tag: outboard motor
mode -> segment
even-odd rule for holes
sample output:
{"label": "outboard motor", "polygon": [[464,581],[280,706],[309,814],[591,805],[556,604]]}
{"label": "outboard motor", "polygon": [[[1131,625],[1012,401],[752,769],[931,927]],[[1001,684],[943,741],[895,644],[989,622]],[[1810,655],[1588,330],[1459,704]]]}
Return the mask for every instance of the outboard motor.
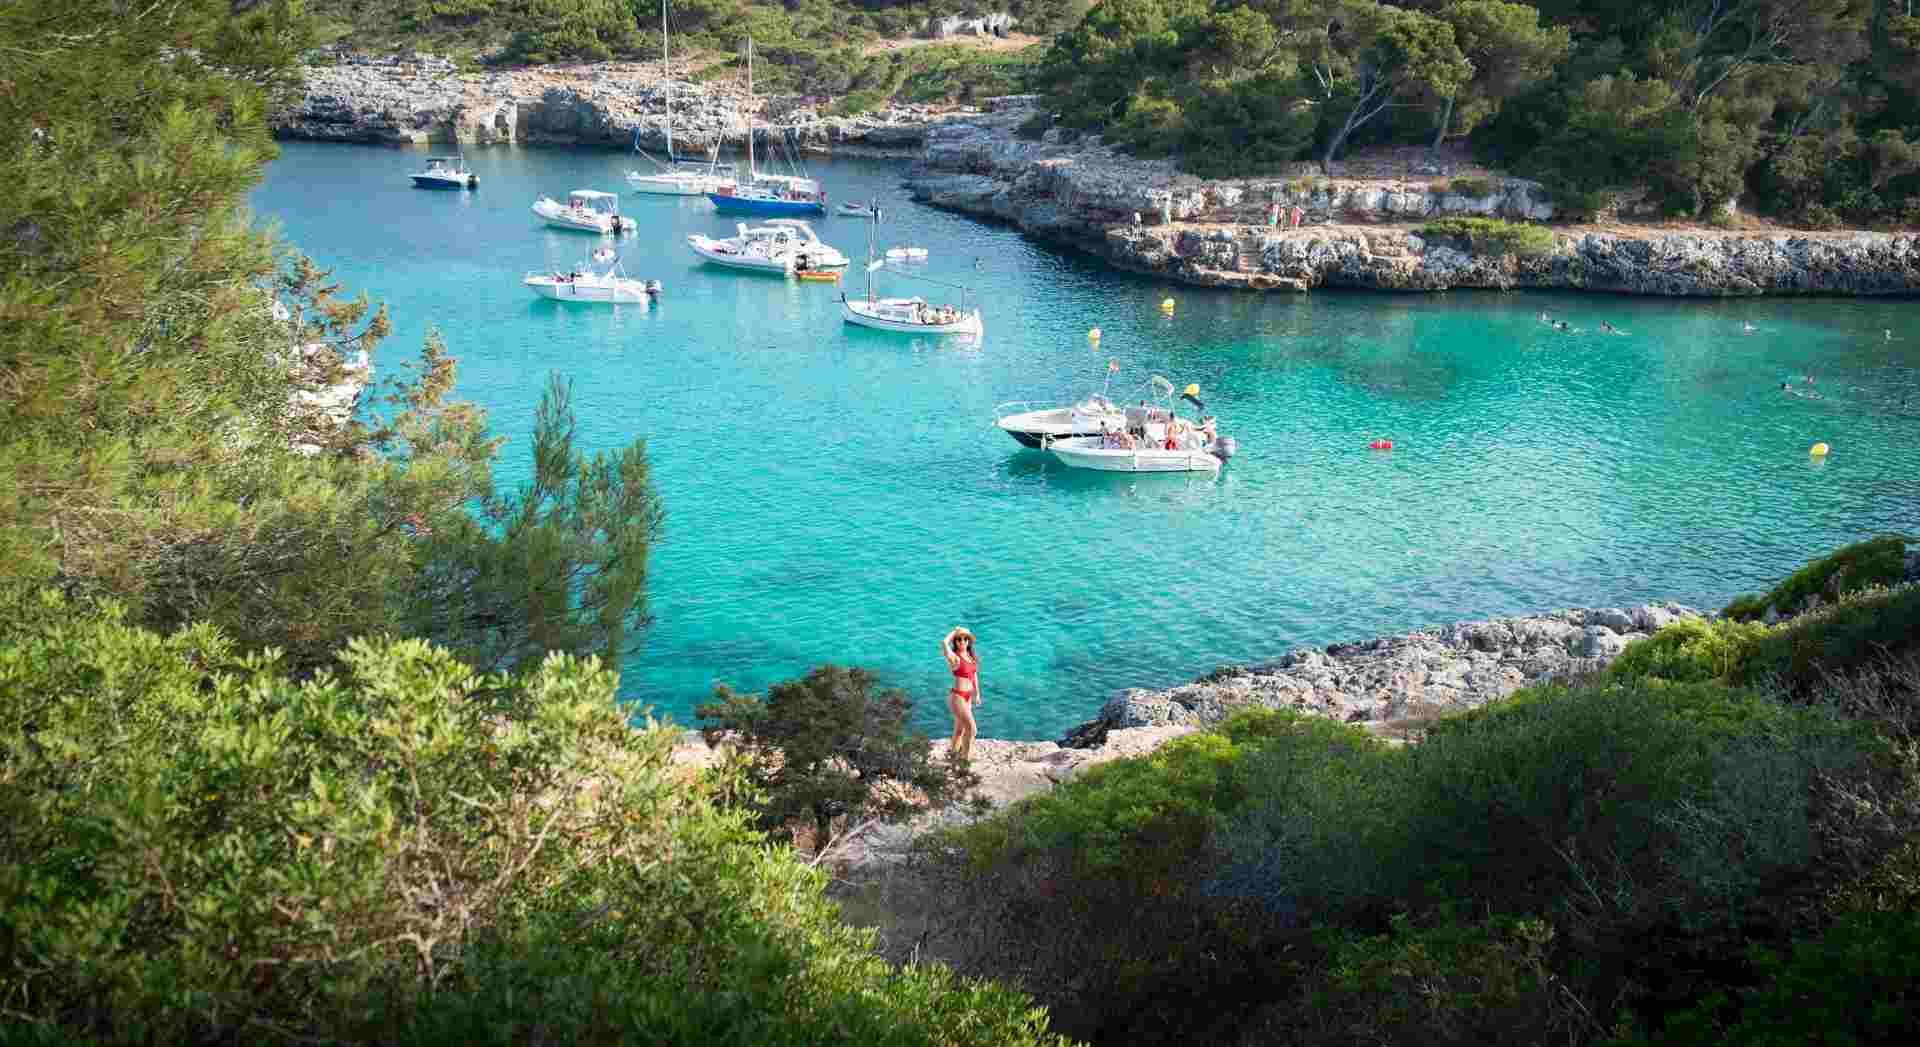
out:
{"label": "outboard motor", "polygon": [[1216,438],[1209,449],[1212,454],[1224,463],[1237,453],[1237,442],[1234,437],[1222,435]]}
{"label": "outboard motor", "polygon": [[647,281],[644,288],[647,294],[654,296],[659,295],[662,289],[662,285],[659,280],[656,279]]}

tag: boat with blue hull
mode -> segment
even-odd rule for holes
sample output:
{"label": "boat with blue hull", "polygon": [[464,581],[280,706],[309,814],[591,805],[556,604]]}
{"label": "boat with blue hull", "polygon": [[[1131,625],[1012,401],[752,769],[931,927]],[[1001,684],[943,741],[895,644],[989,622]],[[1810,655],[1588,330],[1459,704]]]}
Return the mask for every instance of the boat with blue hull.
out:
{"label": "boat with blue hull", "polygon": [[826,215],[827,197],[817,181],[802,175],[779,175],[760,172],[755,165],[753,124],[751,112],[752,86],[752,41],[749,37],[747,45],[747,85],[749,101],[746,138],[747,176],[744,181],[730,180],[714,185],[706,194],[718,213],[771,217],[802,218]]}
{"label": "boat with blue hull", "polygon": [[757,183],[743,186],[722,186],[706,195],[719,213],[782,217],[803,217],[824,215],[826,211],[825,195],[811,179],[761,175]]}

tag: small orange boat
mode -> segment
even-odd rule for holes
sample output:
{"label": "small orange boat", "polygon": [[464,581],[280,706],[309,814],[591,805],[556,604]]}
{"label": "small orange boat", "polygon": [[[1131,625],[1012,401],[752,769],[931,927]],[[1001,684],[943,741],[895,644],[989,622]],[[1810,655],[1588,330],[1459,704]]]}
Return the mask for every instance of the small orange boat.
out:
{"label": "small orange boat", "polygon": [[835,270],[802,270],[794,273],[801,280],[826,281],[839,281],[840,273]]}

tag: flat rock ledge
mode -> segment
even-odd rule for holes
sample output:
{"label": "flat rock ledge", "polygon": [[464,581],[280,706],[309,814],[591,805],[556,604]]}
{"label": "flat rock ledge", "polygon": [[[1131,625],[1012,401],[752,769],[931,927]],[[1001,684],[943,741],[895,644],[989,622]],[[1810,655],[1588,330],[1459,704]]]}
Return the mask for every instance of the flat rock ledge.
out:
{"label": "flat rock ledge", "polygon": [[918,157],[929,128],[948,120],[980,115],[980,109],[946,106],[894,106],[853,117],[825,116],[824,100],[762,96],[749,101],[740,85],[669,78],[660,62],[616,62],[506,70],[463,71],[444,58],[424,54],[379,57],[336,52],[306,69],[303,95],[270,119],[279,138],[384,144],[543,145],[629,148],[636,142],[659,155],[665,151],[670,96],[675,152],[699,156],[718,144],[743,142],[750,111],[761,134],[796,142],[804,149]]}
{"label": "flat rock ledge", "polygon": [[1533,683],[1579,676],[1602,669],[1630,643],[1685,617],[1701,617],[1700,611],[1670,602],[1621,608],[1571,609],[1541,615],[1469,621],[1361,642],[1295,650],[1271,665],[1222,667],[1196,681],[1165,690],[1127,689],[1112,695],[1097,717],[1069,730],[1057,743],[1067,750],[1102,747],[1116,733],[1153,728],[1209,726],[1244,708],[1282,709],[1329,717],[1399,738],[1439,716],[1477,708]]}
{"label": "flat rock ledge", "polygon": [[[922,157],[906,182],[915,199],[943,208],[1011,223],[1035,238],[1095,254],[1119,268],[1194,285],[1270,291],[1306,291],[1320,286],[1393,291],[1542,288],[1669,296],[1729,297],[1769,294],[1920,295],[1920,235],[1909,233],[1775,234],[1704,231],[1555,231],[1551,247],[1531,256],[1473,253],[1463,244],[1420,236],[1421,223],[1443,216],[1471,216],[1540,221],[1554,217],[1554,206],[1540,184],[1517,178],[1458,179],[1436,192],[1427,181],[1300,178],[1206,180],[1179,172],[1170,161],[1126,157],[1093,138],[1065,141],[1056,129],[1031,138],[1018,130],[1037,111],[1021,99],[1002,99],[997,109],[930,125]],[[1302,227],[1281,229],[1266,224],[1270,208],[1304,211]]]}

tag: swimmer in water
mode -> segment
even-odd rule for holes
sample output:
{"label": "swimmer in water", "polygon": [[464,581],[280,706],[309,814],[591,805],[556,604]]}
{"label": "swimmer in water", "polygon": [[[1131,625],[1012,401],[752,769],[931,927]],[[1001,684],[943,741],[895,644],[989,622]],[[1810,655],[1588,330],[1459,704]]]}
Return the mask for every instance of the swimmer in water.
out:
{"label": "swimmer in water", "polygon": [[1891,329],[1885,329],[1884,334],[1885,340],[1892,341],[1893,337]]}
{"label": "swimmer in water", "polygon": [[1616,329],[1608,322],[1603,320],[1600,324],[1601,331],[1605,333],[1621,333]]}
{"label": "swimmer in water", "polygon": [[1564,321],[1558,321],[1554,323],[1555,329],[1562,332],[1569,332],[1571,329],[1569,324]]}
{"label": "swimmer in water", "polygon": [[1743,331],[1746,333],[1753,333],[1758,329],[1749,322],[1743,322]]}
{"label": "swimmer in water", "polygon": [[1549,314],[1545,311],[1541,311],[1539,314],[1539,320],[1544,324],[1551,324],[1551,320]]}
{"label": "swimmer in water", "polygon": [[1815,378],[1810,373],[1804,377],[1804,383],[1808,385],[1815,384]]}

